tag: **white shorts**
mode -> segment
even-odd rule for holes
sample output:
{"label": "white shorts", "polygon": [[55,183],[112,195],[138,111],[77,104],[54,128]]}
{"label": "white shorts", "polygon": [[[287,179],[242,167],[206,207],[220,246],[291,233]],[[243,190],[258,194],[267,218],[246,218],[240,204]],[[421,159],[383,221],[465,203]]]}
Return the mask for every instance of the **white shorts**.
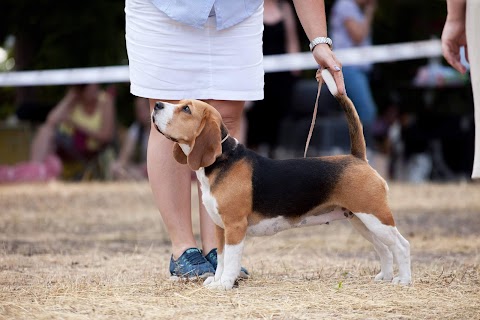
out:
{"label": "white shorts", "polygon": [[126,0],[126,42],[129,61],[129,69],[132,94],[140,97],[169,100],[192,99],[204,99],[250,101],[263,99],[264,76],[262,46],[263,24],[263,5],[253,15],[237,25],[220,31],[216,30],[215,17],[209,17],[204,29],[199,29],[174,21],[154,6],[150,0]]}

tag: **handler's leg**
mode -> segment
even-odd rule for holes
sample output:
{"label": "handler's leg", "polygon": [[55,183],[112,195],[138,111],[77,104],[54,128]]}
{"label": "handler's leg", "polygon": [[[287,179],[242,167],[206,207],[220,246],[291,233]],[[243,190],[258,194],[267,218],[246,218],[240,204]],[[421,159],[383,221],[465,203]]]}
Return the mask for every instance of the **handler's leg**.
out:
{"label": "handler's leg", "polygon": [[470,67],[471,82],[473,91],[474,104],[475,130],[475,153],[473,167],[472,178],[476,179],[480,179],[480,38],[478,31],[480,28],[479,18],[480,14],[480,1],[467,1],[466,18],[466,32],[468,47],[468,52]]}
{"label": "handler's leg", "polygon": [[[158,132],[152,124],[151,128],[147,153],[147,165],[149,180],[153,194],[154,200],[160,212],[170,238],[171,242],[174,259],[178,259],[186,249],[197,247],[192,230],[191,207],[191,171],[188,166],[177,163],[172,154],[173,147],[173,143]],[[150,99],[150,111],[152,113],[156,100]]]}

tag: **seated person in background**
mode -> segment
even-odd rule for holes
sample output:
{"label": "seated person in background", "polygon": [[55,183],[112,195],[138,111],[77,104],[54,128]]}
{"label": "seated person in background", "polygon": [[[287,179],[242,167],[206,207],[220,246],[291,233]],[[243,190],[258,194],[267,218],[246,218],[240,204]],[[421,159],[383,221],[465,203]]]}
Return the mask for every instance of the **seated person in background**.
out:
{"label": "seated person in background", "polygon": [[45,123],[41,125],[32,141],[30,162],[22,163],[12,166],[0,166],[0,182],[43,181],[57,178],[61,175],[64,161],[86,163],[98,155],[100,151],[114,139],[114,133],[115,115],[112,97],[101,89],[97,83],[71,86],[64,97],[50,112]]}
{"label": "seated person in background", "polygon": [[136,97],[135,102],[135,119],[129,128],[125,138],[122,143],[118,158],[111,166],[112,175],[114,179],[130,179],[139,180],[147,178],[147,173],[146,160],[148,140],[150,129],[151,120],[150,116],[148,99]]}

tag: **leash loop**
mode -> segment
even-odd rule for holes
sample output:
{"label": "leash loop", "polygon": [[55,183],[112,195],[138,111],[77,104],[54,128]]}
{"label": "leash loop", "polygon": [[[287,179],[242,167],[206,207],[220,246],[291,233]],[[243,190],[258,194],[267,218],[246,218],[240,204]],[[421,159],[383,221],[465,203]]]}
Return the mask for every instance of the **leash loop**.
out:
{"label": "leash loop", "polygon": [[304,158],[306,158],[306,156],[310,142],[313,132],[315,124],[317,113],[319,96],[320,96],[321,89],[323,82],[323,78],[321,75],[321,69],[316,70],[316,75],[315,77],[318,83],[318,86],[316,99],[313,112],[311,124],[307,138],[304,153]]}

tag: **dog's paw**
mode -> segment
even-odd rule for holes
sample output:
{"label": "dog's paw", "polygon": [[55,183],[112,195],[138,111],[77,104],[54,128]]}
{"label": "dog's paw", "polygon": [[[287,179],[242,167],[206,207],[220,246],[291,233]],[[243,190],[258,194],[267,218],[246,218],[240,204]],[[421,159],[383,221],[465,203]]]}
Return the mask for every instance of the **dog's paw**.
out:
{"label": "dog's paw", "polygon": [[210,277],[206,278],[203,284],[205,286],[207,286],[215,281],[215,277],[213,276],[208,276]]}
{"label": "dog's paw", "polygon": [[213,282],[206,283],[207,281],[206,282],[205,280],[204,285],[207,289],[216,290],[220,290],[224,289],[222,287],[221,281],[211,281]]}
{"label": "dog's paw", "polygon": [[393,275],[394,274],[381,272],[375,276],[374,281],[392,281],[393,277]]}
{"label": "dog's paw", "polygon": [[397,276],[392,280],[392,284],[399,285],[410,285],[411,283],[411,278],[409,277],[403,277]]}
{"label": "dog's paw", "polygon": [[[227,290],[231,290],[233,287],[235,282],[234,280],[226,279],[222,279],[215,281],[213,277],[209,277],[204,283],[204,286],[209,289],[216,290],[222,290],[226,291]],[[211,280],[209,279],[212,278]]]}

